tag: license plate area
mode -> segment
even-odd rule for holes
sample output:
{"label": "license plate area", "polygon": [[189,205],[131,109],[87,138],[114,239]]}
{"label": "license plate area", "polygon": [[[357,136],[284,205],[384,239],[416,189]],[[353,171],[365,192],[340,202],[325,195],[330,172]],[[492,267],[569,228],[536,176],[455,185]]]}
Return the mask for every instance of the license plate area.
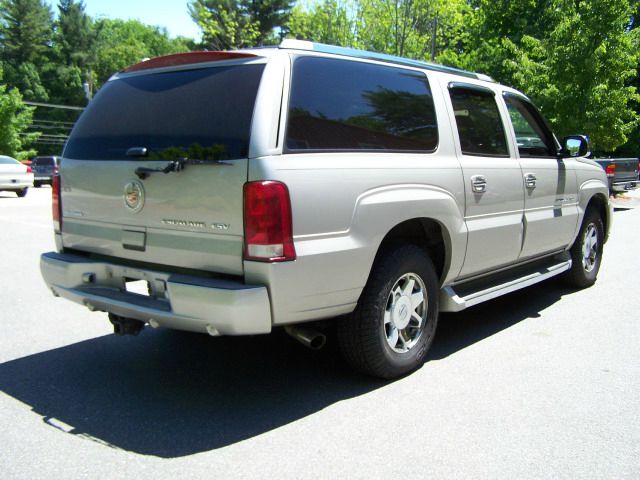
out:
{"label": "license plate area", "polygon": [[125,288],[126,292],[140,295],[149,297],[151,294],[151,288],[149,282],[145,280],[134,279],[130,278],[125,278]]}

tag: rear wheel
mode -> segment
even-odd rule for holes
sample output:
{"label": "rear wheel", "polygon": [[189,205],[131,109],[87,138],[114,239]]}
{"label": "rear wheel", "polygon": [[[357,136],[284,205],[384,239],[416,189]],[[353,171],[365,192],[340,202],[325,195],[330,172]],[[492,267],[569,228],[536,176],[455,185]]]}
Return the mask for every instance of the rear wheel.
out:
{"label": "rear wheel", "polygon": [[350,317],[338,322],[338,339],[341,350],[348,363],[363,373],[386,379],[398,377],[416,369],[423,363],[435,334],[438,311],[438,280],[431,260],[423,250],[414,245],[405,244],[385,250],[376,262],[356,308]]}
{"label": "rear wheel", "polygon": [[39,181],[34,181],[34,187],[36,188],[40,188],[42,185],[43,184]]}
{"label": "rear wheel", "polygon": [[24,189],[16,191],[17,196],[20,197],[25,197],[27,193],[28,189],[29,188],[24,188]]}
{"label": "rear wheel", "polygon": [[599,214],[594,210],[588,210],[585,215],[580,231],[576,240],[570,251],[572,262],[572,268],[567,272],[566,277],[567,282],[572,286],[579,288],[585,288],[594,284],[597,278],[602,258],[604,237],[604,228],[602,220]]}

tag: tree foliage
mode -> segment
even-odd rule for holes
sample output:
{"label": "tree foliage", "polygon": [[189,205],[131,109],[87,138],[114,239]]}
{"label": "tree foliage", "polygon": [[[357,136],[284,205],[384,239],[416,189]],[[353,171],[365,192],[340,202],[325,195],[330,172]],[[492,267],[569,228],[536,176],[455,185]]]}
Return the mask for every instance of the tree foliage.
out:
{"label": "tree foliage", "polygon": [[160,27],[146,25],[136,20],[101,19],[96,22],[95,62],[93,66],[94,80],[99,86],[106,81],[112,74],[144,59],[164,55],[189,51],[189,39],[180,37],[173,39],[169,38],[167,30]]}
{"label": "tree foliage", "polygon": [[588,133],[597,150],[612,150],[625,142],[640,118],[632,105],[638,98],[635,88],[627,82],[635,76],[638,64],[638,37],[627,28],[632,12],[629,0],[578,0],[549,0],[542,2],[527,0],[513,0],[502,2],[480,0],[477,7],[469,16],[470,34],[465,45],[466,55],[460,58],[459,66],[485,72],[502,82],[516,87],[532,97],[560,135],[582,132]]}
{"label": "tree foliage", "polygon": [[189,3],[189,11],[194,21],[198,24],[202,31],[204,45],[213,49],[220,50],[242,48],[273,43],[277,40],[277,31],[284,29],[293,4],[293,0],[194,0]]}
{"label": "tree foliage", "polygon": [[[617,151],[637,156],[640,149],[639,107],[640,73],[640,1],[634,0],[299,0],[294,7],[294,0],[188,0],[185,6],[202,31],[202,42],[197,44],[191,39],[169,37],[166,30],[139,22],[90,17],[86,14],[84,0],[58,0],[56,20],[44,0],[0,0],[0,60],[4,69],[5,97],[16,87],[26,99],[81,106],[86,105],[85,87],[94,93],[113,73],[145,58],[201,48],[216,49],[242,48],[276,43],[284,36],[387,53],[436,62],[489,74],[497,80],[522,90],[536,102],[560,135],[579,132],[588,134],[598,151]],[[35,116],[52,121],[71,121],[63,111],[45,112],[38,109]]]}
{"label": "tree foliage", "polygon": [[288,25],[288,35],[293,38],[301,39],[328,44],[353,47],[357,45],[357,22],[352,13],[355,5],[348,0],[325,0],[321,2],[314,2],[305,6],[299,2],[292,10]]}
{"label": "tree foliage", "polygon": [[[19,159],[25,159],[36,152],[32,149],[24,148],[29,145],[38,138],[39,134],[35,132],[27,133],[28,128],[32,123],[33,108],[25,106],[23,102],[22,97],[17,88],[9,88],[5,85],[1,83],[0,84],[0,153]],[[0,69],[0,81],[2,83],[2,70]]]}
{"label": "tree foliage", "polygon": [[41,74],[44,70],[49,60],[49,53],[53,30],[52,11],[42,0],[0,0],[0,57],[4,66],[4,74],[6,82],[18,88],[24,94],[31,98],[44,100],[48,99],[48,93],[42,82]]}

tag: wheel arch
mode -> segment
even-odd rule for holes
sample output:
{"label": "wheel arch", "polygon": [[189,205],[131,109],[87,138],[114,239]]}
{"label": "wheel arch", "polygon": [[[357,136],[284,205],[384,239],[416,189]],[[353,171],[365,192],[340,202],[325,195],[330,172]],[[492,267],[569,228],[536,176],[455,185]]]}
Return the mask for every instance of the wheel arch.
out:
{"label": "wheel arch", "polygon": [[422,217],[406,220],[399,223],[389,230],[380,243],[374,261],[377,262],[381,254],[388,248],[395,244],[406,243],[413,244],[426,251],[432,261],[441,282],[445,277],[449,270],[451,265],[451,238],[445,226],[433,218]]}
{"label": "wheel arch", "polygon": [[608,240],[611,222],[611,211],[609,205],[608,197],[602,194],[595,194],[590,199],[585,210],[585,213],[591,210],[595,210],[600,216],[602,220],[604,228],[605,236],[605,242]]}

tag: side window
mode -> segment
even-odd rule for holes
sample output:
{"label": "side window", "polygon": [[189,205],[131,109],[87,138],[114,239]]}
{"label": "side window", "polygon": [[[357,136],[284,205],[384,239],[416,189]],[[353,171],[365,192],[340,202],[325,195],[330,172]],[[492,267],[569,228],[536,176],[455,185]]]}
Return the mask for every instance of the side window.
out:
{"label": "side window", "polygon": [[420,72],[359,62],[317,57],[300,57],[294,60],[286,137],[286,148],[290,151],[317,150],[368,150],[433,152],[438,144],[438,136],[436,118],[432,95],[426,76]]}
{"label": "side window", "polygon": [[493,92],[456,86],[449,89],[454,111],[462,152],[467,155],[481,156],[508,157],[509,155],[504,128]]}
{"label": "side window", "polygon": [[512,95],[505,95],[505,100],[510,116],[515,133],[520,157],[546,157],[555,156],[556,153],[555,144],[552,133],[546,126],[542,118],[533,105]]}

